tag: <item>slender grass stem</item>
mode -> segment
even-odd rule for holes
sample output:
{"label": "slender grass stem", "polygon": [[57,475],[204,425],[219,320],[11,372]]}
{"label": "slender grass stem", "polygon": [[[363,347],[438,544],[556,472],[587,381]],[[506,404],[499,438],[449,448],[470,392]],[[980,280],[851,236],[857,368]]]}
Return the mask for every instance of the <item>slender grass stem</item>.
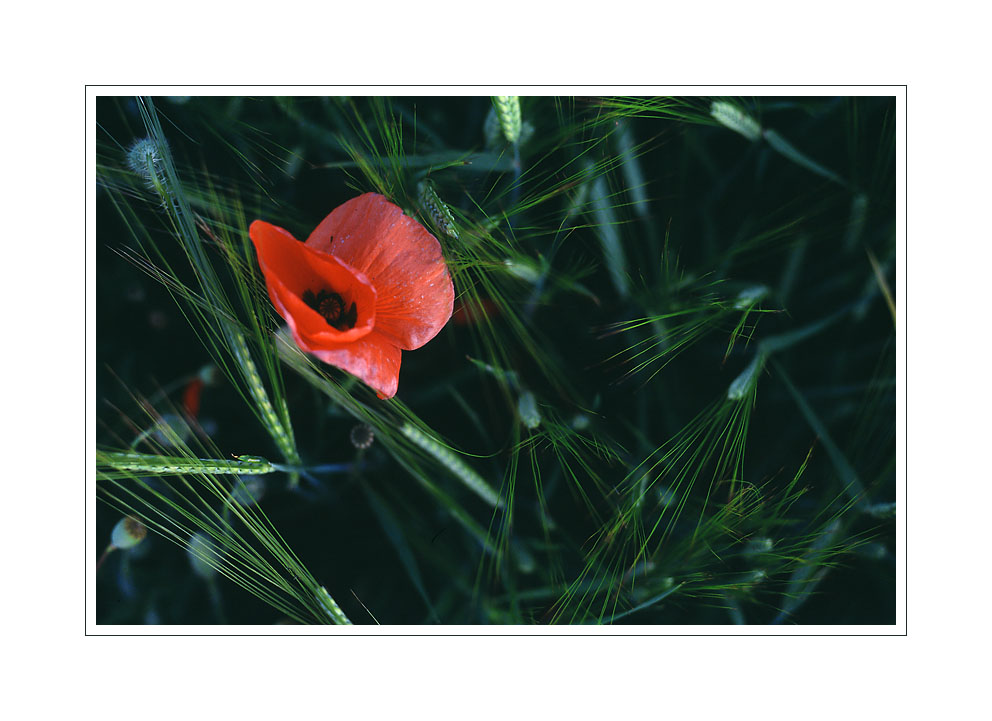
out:
{"label": "slender grass stem", "polygon": [[156,192],[162,199],[174,232],[181,243],[197,275],[204,297],[215,311],[207,314],[199,313],[198,318],[224,340],[235,361],[235,367],[243,377],[264,425],[288,462],[300,463],[287,416],[280,418],[273,406],[242,334],[227,318],[232,317],[227,299],[214,266],[208,258],[196,226],[196,216],[192,211],[175,167],[151,98],[140,98],[138,105],[145,127],[154,143],[155,163],[149,162],[148,171]]}
{"label": "slender grass stem", "polygon": [[109,544],[106,548],[101,555],[98,560],[95,567],[94,574],[98,573],[100,569],[112,551],[113,551],[117,548],[113,544]]}

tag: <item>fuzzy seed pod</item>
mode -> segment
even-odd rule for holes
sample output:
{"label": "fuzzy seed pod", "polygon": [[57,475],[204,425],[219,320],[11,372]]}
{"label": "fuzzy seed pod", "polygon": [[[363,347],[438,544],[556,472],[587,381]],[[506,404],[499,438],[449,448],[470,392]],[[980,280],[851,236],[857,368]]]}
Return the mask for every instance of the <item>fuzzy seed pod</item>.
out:
{"label": "fuzzy seed pod", "polygon": [[126,158],[126,163],[130,170],[143,179],[148,189],[160,192],[164,185],[164,162],[159,147],[152,138],[142,138],[133,143],[128,150]]}

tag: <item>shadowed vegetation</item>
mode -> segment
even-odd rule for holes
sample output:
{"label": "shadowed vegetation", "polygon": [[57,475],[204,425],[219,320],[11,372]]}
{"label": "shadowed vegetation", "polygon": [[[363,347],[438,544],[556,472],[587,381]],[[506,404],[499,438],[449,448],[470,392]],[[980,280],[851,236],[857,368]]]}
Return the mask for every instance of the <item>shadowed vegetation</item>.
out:
{"label": "shadowed vegetation", "polygon": [[[483,98],[195,97],[98,99],[97,239],[98,546],[98,607],[98,623],[273,624],[894,624],[895,372],[895,104],[892,98]],[[454,283],[455,311],[444,331],[422,348],[403,353],[398,395],[385,401],[358,379],[299,350],[273,307],[246,229],[261,218],[304,238],[334,207],[369,190],[385,195],[439,238]],[[148,535],[133,543],[113,530],[123,516],[147,526]]]}

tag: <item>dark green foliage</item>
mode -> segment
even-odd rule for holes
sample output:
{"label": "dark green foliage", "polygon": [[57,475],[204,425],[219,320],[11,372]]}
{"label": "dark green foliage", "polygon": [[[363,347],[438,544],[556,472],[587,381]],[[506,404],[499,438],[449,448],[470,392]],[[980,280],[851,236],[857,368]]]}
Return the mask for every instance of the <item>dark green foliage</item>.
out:
{"label": "dark green foliage", "polygon": [[[152,533],[138,547],[109,555],[97,578],[99,623],[341,623],[333,602],[351,622],[393,624],[889,624],[895,622],[895,522],[886,505],[895,499],[895,316],[895,229],[894,100],[890,98],[521,98],[519,102],[486,98],[101,98],[98,102],[97,382],[101,553],[122,514],[143,518]],[[367,190],[385,194],[439,237],[455,282],[456,314],[446,329],[423,349],[404,354],[398,397],[383,402],[357,380],[298,351],[269,302],[245,228],[259,217],[304,238],[335,206]],[[185,555],[193,534],[221,560],[218,575]],[[123,463],[125,451],[171,458],[166,473]],[[305,300],[335,323],[349,323],[348,311],[317,295]],[[237,462],[253,474],[257,498],[218,462]],[[512,133],[494,108],[509,108]]]}

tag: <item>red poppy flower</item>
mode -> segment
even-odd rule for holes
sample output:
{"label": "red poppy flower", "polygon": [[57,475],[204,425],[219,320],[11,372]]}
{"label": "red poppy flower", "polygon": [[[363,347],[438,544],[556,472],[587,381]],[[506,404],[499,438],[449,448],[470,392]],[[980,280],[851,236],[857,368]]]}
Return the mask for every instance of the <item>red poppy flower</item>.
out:
{"label": "red poppy flower", "polygon": [[451,317],[455,293],[438,241],[425,228],[380,194],[368,193],[343,203],[324,219],[303,244],[284,229],[256,219],[249,230],[271,299],[301,349],[360,378],[384,399],[396,395],[402,350],[417,349],[433,338]]}

